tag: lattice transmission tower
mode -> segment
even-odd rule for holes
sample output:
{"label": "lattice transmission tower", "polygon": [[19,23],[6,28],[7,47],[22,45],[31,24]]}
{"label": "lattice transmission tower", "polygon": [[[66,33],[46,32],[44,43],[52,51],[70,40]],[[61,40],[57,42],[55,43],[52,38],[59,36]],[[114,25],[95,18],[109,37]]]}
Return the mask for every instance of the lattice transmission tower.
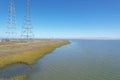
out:
{"label": "lattice transmission tower", "polygon": [[23,38],[21,39],[28,40],[33,40],[34,36],[32,29],[33,31],[33,27],[31,21],[31,5],[30,0],[26,0],[26,12],[24,22],[22,29],[23,29],[21,37]]}
{"label": "lattice transmission tower", "polygon": [[8,13],[9,11],[8,16],[7,28],[6,35],[6,40],[11,40],[16,38],[16,22],[15,13],[15,9],[14,0],[9,0],[9,6]]}

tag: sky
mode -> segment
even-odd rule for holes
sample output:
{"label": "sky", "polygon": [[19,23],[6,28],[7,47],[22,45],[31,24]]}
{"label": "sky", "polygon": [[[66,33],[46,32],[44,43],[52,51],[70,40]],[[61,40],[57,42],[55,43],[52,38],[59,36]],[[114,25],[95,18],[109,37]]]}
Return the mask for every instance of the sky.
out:
{"label": "sky", "polygon": [[[31,0],[31,10],[32,24],[34,28],[33,31],[35,35],[36,38],[65,38],[90,39],[120,39],[120,0]],[[17,25],[16,26],[17,36],[20,37],[24,20],[26,0],[15,0],[15,11],[16,21]],[[4,37],[5,35],[6,28],[8,15],[8,4],[9,0],[0,0],[0,37]]]}

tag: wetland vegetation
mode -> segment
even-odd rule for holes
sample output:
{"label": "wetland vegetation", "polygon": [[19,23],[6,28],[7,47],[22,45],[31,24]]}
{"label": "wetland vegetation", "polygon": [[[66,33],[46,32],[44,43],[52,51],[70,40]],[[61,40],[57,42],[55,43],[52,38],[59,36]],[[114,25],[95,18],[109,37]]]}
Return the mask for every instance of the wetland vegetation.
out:
{"label": "wetland vegetation", "polygon": [[[1,55],[0,56],[0,68],[3,69],[11,65],[20,63],[23,64],[29,65],[29,66],[33,64],[39,59],[46,54],[52,51],[58,47],[71,43],[69,41],[65,40],[36,40],[32,42],[22,43],[20,41],[6,42],[8,43],[4,42],[1,42],[0,47],[0,51]],[[10,80],[23,80],[28,76],[24,75],[21,75],[19,76],[14,77],[8,79]],[[1,78],[0,80],[4,80],[4,78]]]}

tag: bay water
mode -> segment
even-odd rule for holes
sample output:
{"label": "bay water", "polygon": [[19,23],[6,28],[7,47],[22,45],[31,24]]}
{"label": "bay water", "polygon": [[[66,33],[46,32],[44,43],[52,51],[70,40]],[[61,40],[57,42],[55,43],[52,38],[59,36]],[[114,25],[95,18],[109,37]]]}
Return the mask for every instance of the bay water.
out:
{"label": "bay water", "polygon": [[118,40],[70,40],[71,42],[71,44],[58,48],[49,54],[45,55],[42,59],[38,60],[35,65],[32,66],[32,70],[30,72],[28,80],[120,80],[120,41]]}

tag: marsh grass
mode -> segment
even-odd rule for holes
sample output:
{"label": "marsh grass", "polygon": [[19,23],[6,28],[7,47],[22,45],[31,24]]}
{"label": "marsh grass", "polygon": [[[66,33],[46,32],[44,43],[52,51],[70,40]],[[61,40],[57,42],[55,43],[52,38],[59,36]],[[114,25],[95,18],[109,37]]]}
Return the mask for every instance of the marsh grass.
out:
{"label": "marsh grass", "polygon": [[60,41],[57,43],[47,45],[40,48],[35,49],[31,49],[31,50],[16,54],[12,55],[8,55],[6,56],[0,57],[0,67],[1,69],[13,64],[20,63],[22,63],[30,65],[34,64],[36,61],[37,60],[43,56],[44,55],[52,51],[56,48],[64,45],[69,44],[69,41],[65,40],[61,40],[63,41]]}
{"label": "marsh grass", "polygon": [[[62,40],[62,41],[55,42],[54,44],[49,44],[45,46],[39,48],[35,48],[34,50],[34,48],[30,50],[23,52],[15,54],[8,55],[0,57],[0,69],[7,67],[10,65],[19,63],[23,63],[28,65],[32,65],[33,64],[39,59],[46,54],[52,51],[58,47],[65,45],[70,43],[70,42],[66,40]],[[27,76],[28,75],[21,75],[19,76],[13,77],[9,79],[1,78],[0,79],[1,80],[26,80]]]}
{"label": "marsh grass", "polygon": [[22,76],[18,76],[7,79],[3,78],[0,78],[0,80],[24,80],[28,77],[25,75],[20,75]]}

